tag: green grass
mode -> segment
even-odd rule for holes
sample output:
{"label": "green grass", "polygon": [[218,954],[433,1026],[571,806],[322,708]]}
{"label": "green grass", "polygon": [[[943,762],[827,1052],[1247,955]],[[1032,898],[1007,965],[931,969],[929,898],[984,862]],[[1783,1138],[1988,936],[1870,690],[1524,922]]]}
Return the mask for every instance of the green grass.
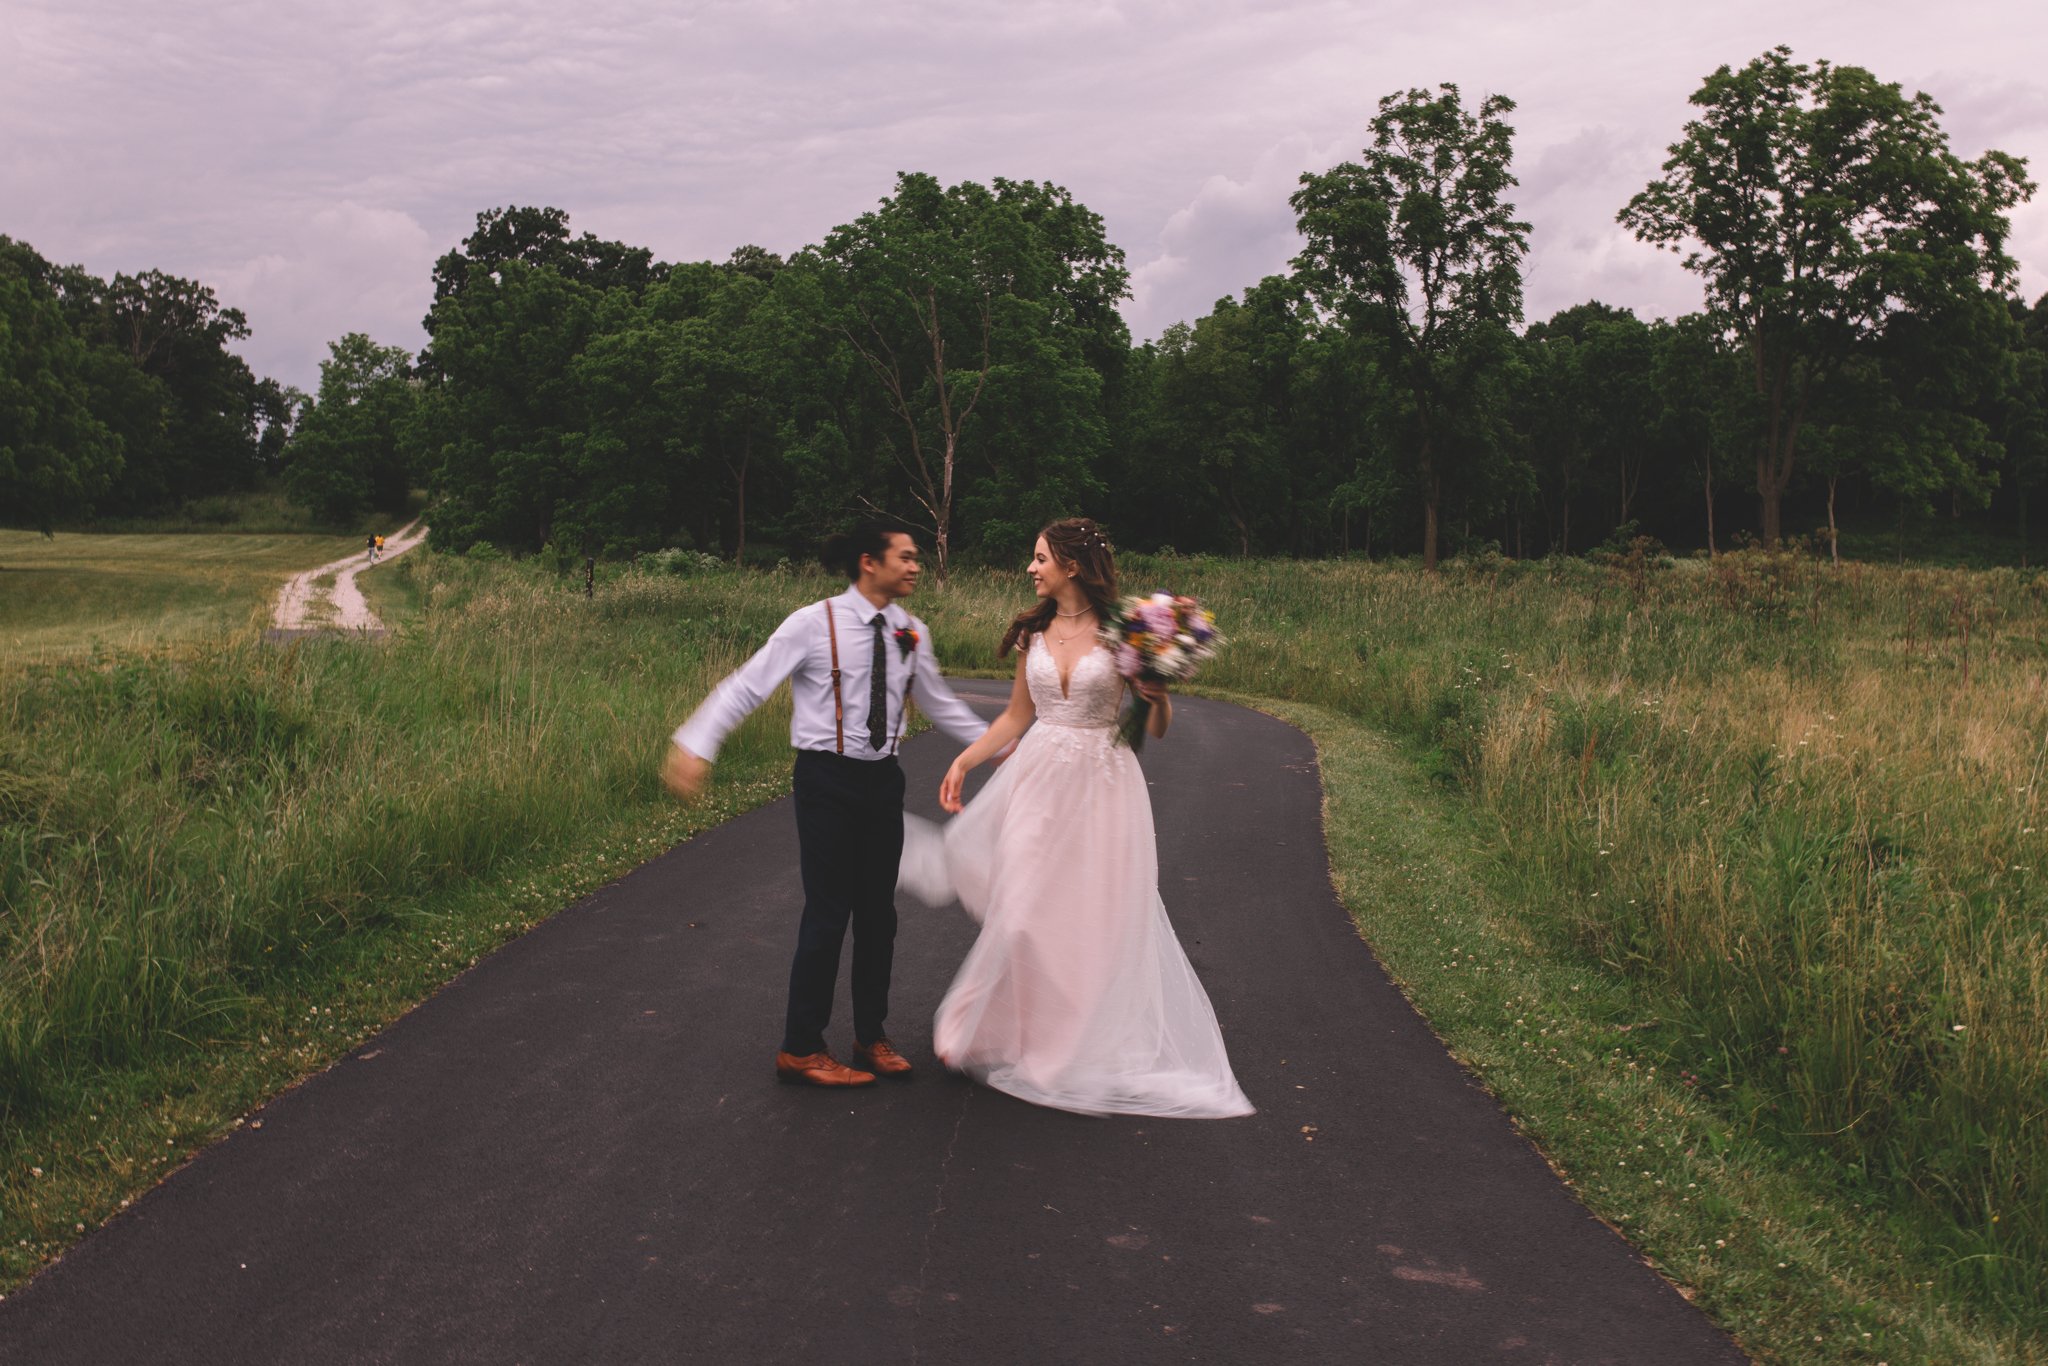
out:
{"label": "green grass", "polygon": [[377,571],[412,575],[421,609],[413,629],[371,647],[315,639],[280,648],[243,638],[83,667],[36,665],[0,672],[0,1235],[0,1275],[16,1280],[270,1090],[333,1057],[352,1037],[394,1015],[489,947],[697,829],[780,792],[787,779],[786,714],[767,707],[733,738],[712,805],[685,812],[660,794],[654,764],[677,716],[782,616],[786,585],[768,576],[728,576],[714,602],[689,602],[674,579],[617,582],[595,607],[516,571],[420,554]]}
{"label": "green grass", "polygon": [[0,665],[120,656],[247,634],[264,626],[286,577],[361,549],[359,540],[329,534],[85,534],[61,532],[51,539],[28,531],[0,531]]}
{"label": "green grass", "polygon": [[[1234,639],[1205,682],[1304,724],[1323,754],[1333,866],[1348,904],[1405,989],[1602,1215],[1620,1226],[1760,1356],[1786,1361],[2045,1361],[2038,1290],[2047,1242],[2047,910],[2041,886],[2048,580],[2016,573],[1822,566],[1788,556],[1743,555],[1708,564],[1456,562],[1434,580],[1406,565],[1131,560],[1126,587],[1200,593]],[[789,608],[835,588],[817,576],[695,568],[690,577],[606,568],[589,603],[576,582],[415,551],[362,579],[395,636],[364,649],[320,641],[283,651],[235,642],[0,674],[0,1104],[0,1274],[18,1278],[276,1085],[331,1058],[493,944],[705,822],[782,791],[788,762],[775,713],[755,718],[722,757],[716,807],[684,813],[661,798],[652,771],[665,733]],[[918,596],[950,669],[989,671],[994,639],[1022,596],[1016,574],[966,571]]]}
{"label": "green grass", "polygon": [[[357,573],[356,583],[370,609],[386,627],[392,629],[418,622],[426,607],[423,578],[401,570],[405,556],[387,559]],[[419,547],[406,555],[422,553]]]}
{"label": "green grass", "polygon": [[1584,1203],[1629,1240],[1754,1355],[1774,1361],[1971,1365],[2048,1360],[2038,1336],[1971,1305],[1939,1276],[1939,1250],[1893,1224],[1871,1194],[1824,1156],[1791,1154],[1745,1127],[1695,1074],[1672,1063],[1635,984],[1563,951],[1517,902],[1484,823],[1430,779],[1413,752],[1353,718],[1312,706],[1247,699],[1314,735],[1325,791],[1326,834],[1337,889],[1380,959],[1457,1058],[1482,1079]]}
{"label": "green grass", "polygon": [[[2015,522],[1993,523],[1979,516],[1968,521],[1947,517],[1911,517],[1902,526],[1895,518],[1879,515],[1844,517],[1840,529],[1840,550],[1844,557],[1875,562],[1905,562],[1916,565],[1985,569],[2026,564],[2039,566],[2048,555],[2048,542],[2039,526],[2023,539]],[[1825,548],[1824,525],[1812,540]]]}

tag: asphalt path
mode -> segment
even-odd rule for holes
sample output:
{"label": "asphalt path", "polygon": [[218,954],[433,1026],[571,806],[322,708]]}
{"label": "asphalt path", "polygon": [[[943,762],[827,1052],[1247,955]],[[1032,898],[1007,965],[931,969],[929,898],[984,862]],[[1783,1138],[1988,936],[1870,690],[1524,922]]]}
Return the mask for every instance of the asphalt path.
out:
{"label": "asphalt path", "polygon": [[[1039,1109],[941,1073],[929,1055],[929,1020],[974,931],[960,911],[903,904],[891,1032],[921,1069],[910,1083],[837,1093],[772,1084],[772,1060],[800,899],[793,820],[782,801],[699,835],[507,945],[328,1071],[285,1094],[0,1305],[0,1361],[30,1363],[846,1362],[851,1363],[1741,1363],[1742,1353],[1576,1200],[1394,989],[1332,894],[1312,744],[1284,723],[1222,703],[1178,701],[1174,734],[1143,754],[1157,810],[1164,899],[1217,1010],[1254,1117],[1222,1121],[1098,1119]],[[931,734],[906,745],[912,809],[931,815],[950,742]],[[990,715],[1007,687],[968,682],[961,692]],[[843,984],[833,1040],[850,1049]]]}

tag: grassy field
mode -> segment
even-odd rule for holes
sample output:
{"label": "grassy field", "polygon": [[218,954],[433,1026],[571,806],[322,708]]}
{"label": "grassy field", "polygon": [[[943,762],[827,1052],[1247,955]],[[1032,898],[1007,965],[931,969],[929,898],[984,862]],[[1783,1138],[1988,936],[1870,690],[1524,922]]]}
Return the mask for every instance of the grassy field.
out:
{"label": "grassy field", "polygon": [[119,657],[246,634],[265,625],[283,580],[291,574],[362,549],[359,538],[302,534],[60,534],[50,539],[33,532],[0,530],[0,664]]}
{"label": "grassy field", "polygon": [[[1198,592],[1234,640],[1206,681],[1308,728],[1323,755],[1333,868],[1367,935],[1449,1044],[1482,1074],[1588,1200],[1769,1360],[2046,1361],[2039,1287],[2048,1256],[2048,927],[2041,782],[2048,753],[2048,579],[2015,573],[1845,566],[1748,553],[1709,564],[1458,562],[1432,580],[1401,564],[1132,561],[1126,586]],[[610,571],[594,599],[523,568],[414,553],[362,579],[396,636],[374,647],[267,649],[233,640],[79,667],[13,666],[0,682],[0,1172],[0,1269],[17,1278],[276,1085],[330,1057],[502,938],[707,821],[776,794],[787,779],[781,715],[758,715],[722,757],[717,804],[685,813],[662,800],[652,769],[666,730],[788,610],[831,586],[801,573]],[[918,597],[950,668],[987,671],[998,629],[1020,600],[1018,576],[965,571]]]}

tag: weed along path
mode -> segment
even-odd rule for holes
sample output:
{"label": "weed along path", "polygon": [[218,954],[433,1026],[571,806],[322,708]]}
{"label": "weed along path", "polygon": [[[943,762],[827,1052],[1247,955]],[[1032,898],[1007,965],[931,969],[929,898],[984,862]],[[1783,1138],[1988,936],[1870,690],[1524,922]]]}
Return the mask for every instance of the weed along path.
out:
{"label": "weed along path", "polygon": [[[357,574],[371,566],[367,550],[291,576],[279,593],[268,638],[283,639],[332,630],[368,633],[384,631],[383,624],[370,609],[356,581]],[[389,538],[378,562],[382,563],[416,546],[427,536],[428,528],[416,520]]]}
{"label": "weed along path", "polygon": [[[799,899],[792,816],[779,801],[680,845],[502,949],[323,1074],[280,1096],[0,1305],[0,1360],[40,1363],[397,1362],[1048,1362],[1741,1363],[1740,1351],[1577,1201],[1392,986],[1332,892],[1321,833],[1321,791],[1311,742],[1285,723],[1217,701],[1180,702],[1172,738],[1148,747],[1167,904],[1217,1010],[1255,1117],[1217,1122],[1085,1118],[1031,1107],[941,1073],[929,1057],[929,1020],[973,933],[960,911],[903,904],[892,1032],[921,1068],[915,1081],[843,1094],[773,1085],[770,1071]],[[905,749],[913,809],[929,815],[950,744],[924,735]],[[974,682],[961,691],[992,715],[1008,685]],[[849,1046],[843,993],[832,1041]]]}

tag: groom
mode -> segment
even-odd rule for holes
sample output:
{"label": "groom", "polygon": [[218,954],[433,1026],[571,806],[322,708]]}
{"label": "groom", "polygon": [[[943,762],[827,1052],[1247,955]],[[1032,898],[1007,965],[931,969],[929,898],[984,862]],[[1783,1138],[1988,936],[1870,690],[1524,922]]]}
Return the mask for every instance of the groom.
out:
{"label": "groom", "polygon": [[[805,900],[791,972],[785,1033],[775,1066],[781,1081],[830,1087],[870,1086],[878,1075],[907,1079],[913,1069],[884,1034],[896,924],[894,897],[902,848],[904,776],[896,758],[911,694],[938,726],[964,745],[979,739],[987,726],[944,684],[925,624],[899,605],[913,592],[921,569],[918,548],[910,535],[867,523],[825,542],[820,559],[851,580],[846,593],[792,612],[753,657],[720,684],[675,735],[662,774],[668,788],[686,801],[700,796],[723,739],[784,681],[792,679],[791,741],[797,751],[793,787]],[[852,993],[856,1068],[836,1061],[824,1039],[848,926],[853,931]]]}

